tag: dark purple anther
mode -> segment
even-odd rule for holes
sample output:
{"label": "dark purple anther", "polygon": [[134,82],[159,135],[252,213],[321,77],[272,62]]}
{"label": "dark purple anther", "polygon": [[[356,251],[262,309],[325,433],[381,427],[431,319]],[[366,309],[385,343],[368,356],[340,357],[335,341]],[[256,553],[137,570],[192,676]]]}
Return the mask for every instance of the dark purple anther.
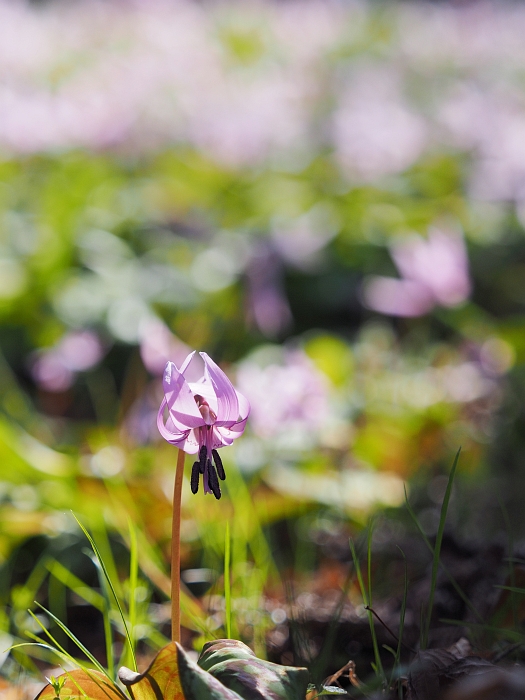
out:
{"label": "dark purple anther", "polygon": [[200,463],[196,461],[193,465],[191,475],[191,490],[194,495],[198,492],[200,472]]}
{"label": "dark purple anther", "polygon": [[207,453],[207,449],[205,445],[202,445],[199,451],[199,461],[200,473],[203,474],[205,473],[206,467]]}
{"label": "dark purple anther", "polygon": [[215,468],[210,460],[208,460],[207,463],[208,485],[217,500],[221,499],[221,492]]}
{"label": "dark purple anther", "polygon": [[224,481],[226,477],[221,458],[220,457],[218,451],[214,449],[212,452],[213,458],[217,469],[217,473],[220,479]]}

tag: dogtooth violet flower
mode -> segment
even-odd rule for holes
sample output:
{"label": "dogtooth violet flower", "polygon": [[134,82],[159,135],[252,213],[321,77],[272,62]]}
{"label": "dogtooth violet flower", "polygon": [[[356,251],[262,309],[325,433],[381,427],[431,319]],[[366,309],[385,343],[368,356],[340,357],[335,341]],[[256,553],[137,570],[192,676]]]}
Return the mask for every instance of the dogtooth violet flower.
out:
{"label": "dogtooth violet flower", "polygon": [[[204,493],[213,493],[217,500],[222,496],[218,479],[225,480],[225,474],[222,461],[217,450],[222,447],[231,445],[243,433],[250,410],[250,405],[247,399],[237,391],[226,375],[212,359],[204,352],[199,353],[204,362],[204,375],[196,382],[188,382],[184,376],[196,352],[192,352],[187,356],[179,370],[173,362],[168,361],[165,367],[163,378],[164,396],[157,415],[157,425],[160,433],[165,440],[189,454],[198,454],[198,460],[193,464],[191,476],[191,489],[194,494],[198,491],[200,475],[203,474]],[[168,411],[166,422],[164,417],[166,407]]]}

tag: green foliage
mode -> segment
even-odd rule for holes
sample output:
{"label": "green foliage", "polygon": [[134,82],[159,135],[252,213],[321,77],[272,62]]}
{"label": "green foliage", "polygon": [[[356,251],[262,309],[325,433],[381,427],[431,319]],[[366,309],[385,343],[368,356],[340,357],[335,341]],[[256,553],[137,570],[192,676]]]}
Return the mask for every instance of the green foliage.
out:
{"label": "green foliage", "polygon": [[430,593],[427,607],[425,624],[422,630],[421,647],[424,650],[427,646],[432,614],[433,610],[434,598],[437,580],[437,576],[440,563],[440,554],[448,507],[460,454],[461,447],[457,453],[451,469],[440,513],[440,517],[434,550],[434,554],[432,567]]}
{"label": "green foliage", "polygon": [[235,640],[219,640],[206,644],[202,651],[196,666],[179,650],[180,677],[186,700],[204,700],[208,697],[227,700],[238,698],[245,700],[255,700],[262,697],[274,700],[304,700],[308,683],[308,672],[306,668],[286,667],[257,659],[250,648]]}

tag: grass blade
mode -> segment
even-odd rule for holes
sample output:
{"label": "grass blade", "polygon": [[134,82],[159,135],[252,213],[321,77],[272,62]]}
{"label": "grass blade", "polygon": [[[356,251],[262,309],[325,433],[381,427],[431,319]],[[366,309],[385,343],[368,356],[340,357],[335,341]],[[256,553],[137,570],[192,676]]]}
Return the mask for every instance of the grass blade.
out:
{"label": "grass blade", "polygon": [[427,611],[421,643],[421,648],[424,650],[427,646],[433,608],[433,604],[440,561],[440,553],[447,513],[449,504],[456,470],[461,450],[459,447],[454,460],[450,473],[440,513],[440,517],[434,550],[431,578],[431,584]]}
{"label": "grass blade", "polygon": [[496,626],[485,624],[480,624],[466,621],[449,619],[444,618],[439,620],[441,622],[456,626],[461,626],[470,628],[476,630],[480,630],[484,632],[492,632],[502,636],[510,641],[523,643],[525,640],[525,633],[507,628],[501,628]]}
{"label": "grass blade", "polygon": [[398,642],[394,658],[394,663],[390,680],[390,685],[393,683],[394,675],[397,671],[400,661],[401,651],[405,620],[408,594],[408,570],[406,557],[403,551],[398,547],[403,557],[404,563],[404,590],[400,614],[400,618],[398,638]]}
{"label": "grass blade", "polygon": [[[74,662],[74,659],[68,653],[64,648],[53,636],[46,628],[34,613],[30,610],[27,610],[29,614],[50,640],[54,644],[56,649],[67,658]],[[41,642],[40,638],[30,632],[26,632],[27,636],[33,639],[37,639]]]}
{"label": "grass blade", "polygon": [[130,656],[134,658],[136,639],[135,632],[137,624],[137,605],[136,594],[138,586],[138,573],[139,569],[138,562],[138,549],[136,529],[130,517],[128,523],[130,543],[130,561],[129,584],[129,613],[130,635],[131,638],[129,652]]}
{"label": "grass blade", "polygon": [[[373,646],[375,663],[372,665],[379,678],[384,679],[384,673],[381,660],[379,653],[379,648],[376,635],[373,615],[371,611],[367,609],[367,612],[372,640]],[[353,540],[349,539],[350,547],[358,581],[365,608],[371,607],[368,597],[368,593],[363,580],[359,561]],[[370,556],[370,545],[368,548]]]}
{"label": "grass blade", "polygon": [[[124,628],[127,641],[130,649],[133,666],[133,670],[137,672],[137,662],[131,637],[122,607],[114,586],[103,560],[100,555],[98,548],[92,536],[78,518],[73,514],[75,519],[87,538],[99,563],[105,578],[115,600]],[[108,653],[108,657],[113,654]]]}
{"label": "grass blade", "polygon": [[494,588],[500,589],[519,594],[525,594],[525,588],[517,587],[518,586],[498,585],[494,585]]}
{"label": "grass blade", "polygon": [[[38,637],[29,632],[25,633],[36,641],[30,642],[23,642],[11,645],[10,650],[14,650],[26,647],[38,647],[46,650],[52,653],[54,657],[59,657],[62,661],[79,666],[79,667],[83,668],[81,662],[75,659],[65,652],[61,652],[60,650],[45,642],[44,642]],[[37,659],[47,660],[47,657],[35,655]]]}
{"label": "grass blade", "polygon": [[370,518],[367,536],[367,559],[368,597],[368,601],[367,605],[372,607],[372,575],[371,571],[372,557],[371,553],[372,545],[372,536],[374,524],[373,518]]}
{"label": "grass blade", "polygon": [[[104,668],[82,643],[60,619],[39,603],[35,602],[36,605],[46,613],[69,638],[87,657],[95,667],[111,680],[109,673]],[[51,639],[64,653],[67,653],[48,632],[43,625],[39,622],[37,617],[33,615],[34,619],[38,621],[40,625]]]}
{"label": "grass blade", "polygon": [[499,495],[498,500],[502,513],[506,528],[508,541],[509,575],[510,587],[506,589],[511,593],[510,600],[514,628],[519,627],[518,614],[518,602],[516,598],[516,581],[515,568],[512,560],[514,549],[514,543],[511,524],[507,508]]}
{"label": "grass blade", "polygon": [[93,551],[87,549],[85,553],[92,561],[97,571],[101,589],[103,592],[103,605],[102,614],[104,637],[106,652],[106,659],[108,671],[112,678],[115,678],[115,662],[113,654],[113,642],[111,618],[111,605],[110,594],[106,580],[99,560]]}
{"label": "grass blade", "polygon": [[[440,561],[441,570],[442,569],[455,591],[468,608],[473,613],[480,623],[484,622],[483,618],[479,612],[468,598],[446,566]],[[434,555],[434,548],[425,533],[412,507],[409,502],[407,493],[405,488],[405,504],[410,515],[420,534],[431,554]]]}

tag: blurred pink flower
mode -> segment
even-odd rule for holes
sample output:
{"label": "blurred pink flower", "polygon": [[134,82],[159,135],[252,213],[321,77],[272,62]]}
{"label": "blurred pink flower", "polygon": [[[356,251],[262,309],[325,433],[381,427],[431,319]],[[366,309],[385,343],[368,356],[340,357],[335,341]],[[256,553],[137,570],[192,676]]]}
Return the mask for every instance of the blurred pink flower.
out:
{"label": "blurred pink flower", "polygon": [[[226,478],[217,448],[228,446],[243,433],[250,410],[250,405],[247,399],[235,389],[226,375],[210,357],[204,352],[199,353],[204,361],[204,374],[198,382],[187,383],[184,375],[196,352],[192,352],[187,357],[179,370],[173,362],[166,363],[163,381],[164,395],[157,417],[157,425],[160,433],[165,440],[190,454],[199,454],[199,460],[193,464],[191,479],[191,488],[193,493],[197,493],[199,482],[199,475],[203,473],[204,493],[213,493],[218,500],[221,496],[217,475],[222,481]],[[164,411],[168,407],[168,417],[164,423]]]}
{"label": "blurred pink flower", "polygon": [[463,239],[458,234],[446,233],[438,229],[430,229],[427,240],[415,235],[391,246],[392,257],[403,279],[399,279],[376,276],[371,277],[366,281],[363,290],[364,303],[369,308],[382,313],[396,316],[411,317],[423,315],[438,305],[449,307],[457,306],[467,299],[471,291],[471,284],[468,268],[468,258]]}
{"label": "blurred pink flower", "polygon": [[57,345],[49,350],[43,352],[36,357],[32,367],[32,374],[34,379],[43,389],[53,392],[66,391],[72,384],[77,372],[86,371],[99,362],[104,353],[100,340],[96,334],[87,330],[71,332],[65,335]]}
{"label": "blurred pink flower", "polygon": [[272,338],[277,336],[288,328],[292,320],[291,310],[283,287],[283,267],[281,258],[269,242],[261,242],[255,246],[249,265],[246,271],[246,276],[248,291],[248,322],[258,328],[263,335]]}
{"label": "blurred pink flower", "polygon": [[329,410],[329,395],[328,382],[302,350],[288,350],[285,355],[282,364],[272,363],[262,368],[255,360],[248,359],[239,366],[237,374],[239,388],[247,395],[252,407],[251,424],[255,433],[262,438],[275,440],[284,434],[288,437],[298,435],[300,442],[304,442],[307,436],[311,437],[319,433],[324,427]]}
{"label": "blurred pink flower", "polygon": [[402,94],[401,76],[392,69],[375,69],[365,68],[357,73],[349,87],[343,93],[340,104],[333,116],[333,135],[336,159],[346,174],[367,181],[404,171],[417,160],[426,147],[428,135],[425,120],[407,104]]}
{"label": "blurred pink flower", "polygon": [[182,363],[184,359],[188,354],[190,348],[185,343],[175,336],[163,322],[156,318],[150,318],[141,324],[139,329],[140,343],[140,354],[145,367],[152,375],[162,376],[169,357],[178,363]]}

